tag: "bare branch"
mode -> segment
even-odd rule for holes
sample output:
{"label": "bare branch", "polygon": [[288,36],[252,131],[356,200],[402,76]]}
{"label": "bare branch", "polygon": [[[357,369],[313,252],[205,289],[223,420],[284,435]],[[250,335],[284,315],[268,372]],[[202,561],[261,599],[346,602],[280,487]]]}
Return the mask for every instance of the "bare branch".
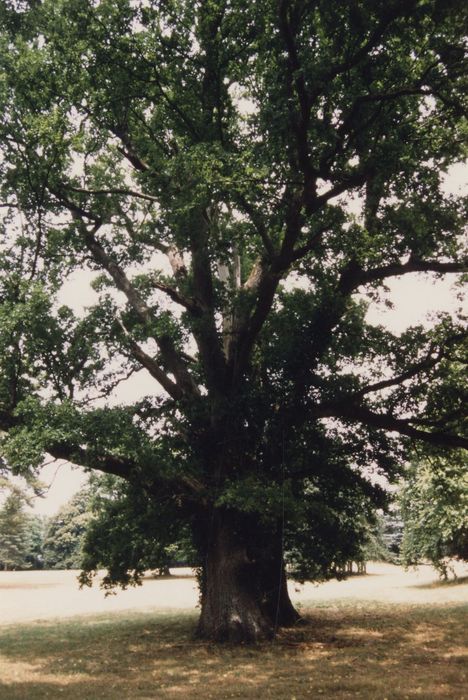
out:
{"label": "bare branch", "polygon": [[93,450],[92,452],[80,446],[67,443],[57,443],[46,445],[46,450],[50,455],[56,459],[66,460],[86,468],[94,469],[126,479],[130,478],[135,468],[129,461],[114,455],[106,454],[98,454]]}
{"label": "bare branch", "polygon": [[76,400],[76,404],[81,407],[84,407],[91,404],[100,399],[108,398],[111,393],[120,385],[126,381],[140,369],[138,367],[134,366],[122,375],[118,376],[112,381],[101,391],[93,395],[88,393],[86,398],[81,398]]}
{"label": "bare branch", "polygon": [[255,260],[249,275],[243,286],[243,290],[249,291],[257,289],[261,281],[265,266],[265,261],[260,257]]}

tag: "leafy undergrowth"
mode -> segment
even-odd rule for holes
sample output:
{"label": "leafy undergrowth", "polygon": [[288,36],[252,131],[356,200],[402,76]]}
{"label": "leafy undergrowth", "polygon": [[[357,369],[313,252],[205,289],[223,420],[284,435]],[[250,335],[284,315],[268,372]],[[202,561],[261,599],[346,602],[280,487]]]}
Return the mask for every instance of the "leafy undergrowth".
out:
{"label": "leafy undergrowth", "polygon": [[216,646],[191,640],[197,616],[191,612],[144,614],[117,613],[112,615],[80,617],[61,622],[46,622],[0,628],[0,698],[7,700],[32,700],[63,697],[68,700],[173,699],[271,698],[285,700],[322,697],[337,699],[352,698],[378,699],[415,698],[446,698],[461,700],[468,697],[467,687],[466,606],[407,606],[333,601],[306,611],[309,624],[282,633],[275,642],[254,647]]}

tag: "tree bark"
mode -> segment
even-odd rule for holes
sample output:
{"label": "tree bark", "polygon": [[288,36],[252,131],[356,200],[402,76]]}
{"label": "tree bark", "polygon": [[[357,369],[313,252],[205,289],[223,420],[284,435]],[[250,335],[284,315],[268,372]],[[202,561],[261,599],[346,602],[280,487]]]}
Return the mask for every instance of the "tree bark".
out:
{"label": "tree bark", "polygon": [[210,526],[210,539],[205,553],[201,584],[201,613],[197,631],[198,638],[220,642],[241,643],[253,643],[272,639],[278,627],[293,625],[301,618],[292,604],[288,594],[286,574],[281,548],[269,546],[262,551],[248,545],[250,540],[255,541],[257,533],[250,528],[247,536],[238,523],[229,514],[216,512]]}
{"label": "tree bark", "polygon": [[302,618],[294,606],[290,598],[287,585],[287,577],[285,565],[281,554],[280,558],[272,559],[265,568],[263,572],[263,577],[264,599],[263,606],[268,615],[273,622],[275,631],[280,627],[291,627],[298,623]]}
{"label": "tree bark", "polygon": [[290,627],[294,625],[302,618],[294,607],[289,596],[287,581],[287,575],[283,552],[284,546],[282,528],[282,524],[278,521],[276,529],[266,535],[264,541],[259,542],[256,556],[260,565],[263,606],[269,616],[273,621],[275,630],[280,627]]}
{"label": "tree bark", "polygon": [[261,591],[257,565],[249,556],[244,538],[239,535],[232,519],[225,513],[215,512],[210,529],[210,540],[207,546],[201,584],[201,613],[197,631],[197,637],[219,642],[242,643],[252,643],[273,638],[274,630],[272,620],[261,605]]}

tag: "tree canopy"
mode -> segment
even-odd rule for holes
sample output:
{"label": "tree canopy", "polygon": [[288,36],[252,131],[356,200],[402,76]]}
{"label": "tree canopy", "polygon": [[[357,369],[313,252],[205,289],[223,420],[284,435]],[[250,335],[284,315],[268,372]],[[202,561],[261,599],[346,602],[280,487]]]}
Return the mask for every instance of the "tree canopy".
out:
{"label": "tree canopy", "polygon": [[468,474],[466,456],[460,452],[451,455],[447,458],[431,458],[418,462],[415,458],[408,471],[407,478],[400,495],[401,509],[404,522],[404,534],[402,544],[402,559],[407,566],[428,560],[446,579],[453,559],[468,561]]}
{"label": "tree canopy", "polygon": [[[410,443],[417,441],[433,450],[467,447],[460,416],[464,403],[462,374],[465,333],[461,319],[440,314],[431,328],[421,324],[398,334],[367,322],[367,306],[383,300],[388,279],[422,272],[436,276],[466,271],[462,242],[467,199],[446,193],[443,175],[466,156],[466,4],[458,0],[356,0],[348,3],[296,0],[196,0],[44,0],[40,2],[9,0],[1,5],[0,103],[5,119],[0,127],[2,195],[0,427],[7,433],[2,449],[10,468],[23,473],[39,467],[46,453],[122,478],[167,519],[190,528],[202,564],[200,636],[244,640],[270,636],[277,625],[296,619],[285,590],[284,551],[286,537],[303,574],[329,571],[336,550],[359,533],[359,517],[386,500],[372,473],[394,478]],[[97,302],[81,313],[64,302],[69,279],[78,270],[91,274]],[[147,396],[115,405],[113,389],[142,368],[147,372]]]}

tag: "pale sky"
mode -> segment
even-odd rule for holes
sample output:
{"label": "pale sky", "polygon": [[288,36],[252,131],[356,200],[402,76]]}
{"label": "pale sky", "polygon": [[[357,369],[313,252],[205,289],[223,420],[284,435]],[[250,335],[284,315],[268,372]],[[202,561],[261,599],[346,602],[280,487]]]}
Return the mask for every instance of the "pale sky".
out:
{"label": "pale sky", "polygon": [[[390,309],[383,304],[370,306],[367,318],[371,323],[384,325],[394,332],[399,333],[409,326],[421,323],[430,324],[430,314],[440,311],[452,312],[461,305],[457,297],[460,291],[455,289],[453,285],[456,276],[449,275],[444,279],[436,279],[434,275],[426,274],[412,274],[389,280],[387,284],[390,290],[388,297],[394,308]],[[87,477],[83,470],[64,462],[56,462],[43,468],[40,477],[48,488],[45,498],[36,498],[33,509],[36,514],[53,515],[85,482]],[[70,305],[79,313],[83,308],[96,302],[98,296],[88,285],[93,276],[89,273],[76,273],[68,283],[62,301]],[[152,385],[157,392],[157,384],[148,374],[146,370],[142,370],[118,389],[113,402],[131,401],[151,391]],[[468,165],[460,164],[453,167],[446,179],[446,191],[454,194],[468,193]]]}

